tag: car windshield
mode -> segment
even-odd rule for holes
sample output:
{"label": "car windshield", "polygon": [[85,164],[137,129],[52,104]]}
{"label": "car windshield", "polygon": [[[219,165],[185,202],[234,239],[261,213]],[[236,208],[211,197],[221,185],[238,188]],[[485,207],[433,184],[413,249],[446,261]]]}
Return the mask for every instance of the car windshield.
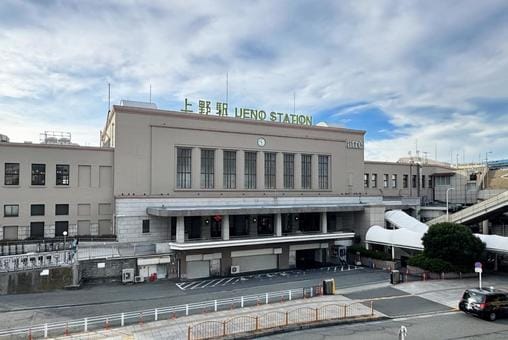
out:
{"label": "car windshield", "polygon": [[480,303],[484,302],[485,296],[485,295],[470,291],[466,291],[465,293],[464,291],[463,299],[468,301],[469,302],[473,302]]}

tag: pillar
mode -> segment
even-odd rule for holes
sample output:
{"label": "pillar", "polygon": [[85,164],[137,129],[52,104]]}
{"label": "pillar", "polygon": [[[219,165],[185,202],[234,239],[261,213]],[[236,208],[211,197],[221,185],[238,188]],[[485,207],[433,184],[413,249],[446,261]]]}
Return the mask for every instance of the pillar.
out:
{"label": "pillar", "polygon": [[488,234],[489,232],[489,222],[488,220],[484,220],[483,222],[482,220],[482,233],[484,234]]}
{"label": "pillar", "polygon": [[282,236],[282,218],[281,213],[277,213],[276,215],[275,213],[275,236],[279,236],[278,237]]}
{"label": "pillar", "polygon": [[176,230],[176,242],[179,243],[184,243],[185,239],[185,229],[184,216],[179,216],[177,217]]}
{"label": "pillar", "polygon": [[222,240],[229,240],[230,235],[229,231],[230,233],[229,215],[223,215],[221,230],[222,232]]}
{"label": "pillar", "polygon": [[321,212],[320,215],[320,228],[322,233],[327,233],[327,213],[325,212]]}

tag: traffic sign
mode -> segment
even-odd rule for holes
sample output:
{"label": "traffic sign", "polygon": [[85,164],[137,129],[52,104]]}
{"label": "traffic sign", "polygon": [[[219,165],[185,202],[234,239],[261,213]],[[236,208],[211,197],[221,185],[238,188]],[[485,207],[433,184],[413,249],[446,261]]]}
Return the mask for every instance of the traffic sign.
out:
{"label": "traffic sign", "polygon": [[480,262],[475,262],[475,268],[482,268],[482,263]]}
{"label": "traffic sign", "polygon": [[475,273],[482,273],[482,268],[480,267],[475,267]]}

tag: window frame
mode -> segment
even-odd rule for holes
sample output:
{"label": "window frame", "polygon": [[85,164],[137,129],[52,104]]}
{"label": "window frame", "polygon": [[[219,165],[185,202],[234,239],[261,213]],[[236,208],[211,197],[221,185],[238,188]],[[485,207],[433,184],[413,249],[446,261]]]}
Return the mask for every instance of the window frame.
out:
{"label": "window frame", "polygon": [[265,189],[276,189],[276,162],[277,154],[274,152],[265,152],[264,155],[264,181]]}
{"label": "window frame", "polygon": [[312,188],[312,154],[302,154],[301,157],[301,188],[305,190],[313,189]]}
{"label": "window frame", "polygon": [[398,186],[398,178],[397,174],[392,174],[391,177],[391,188],[397,188]]}
{"label": "window frame", "polygon": [[294,181],[295,159],[295,154],[293,153],[284,153],[283,156],[283,173],[284,189],[294,189]]}
{"label": "window frame", "polygon": [[142,222],[142,234],[146,234],[150,233],[150,219],[143,219]]}
{"label": "window frame", "polygon": [[4,163],[4,185],[9,186],[15,186],[20,185],[20,163]]}
{"label": "window frame", "polygon": [[257,152],[253,151],[246,151],[244,155],[244,189],[257,189]]}
{"label": "window frame", "polygon": [[236,177],[237,165],[237,150],[223,150],[223,187],[226,189],[236,189],[236,181],[237,175]]}
{"label": "window frame", "polygon": [[369,182],[370,178],[370,174],[368,173],[364,173],[364,179],[363,177],[364,183],[364,188],[369,188],[370,180]]}
{"label": "window frame", "polygon": [[383,174],[383,188],[389,188],[389,174]]}
{"label": "window frame", "polygon": [[[45,216],[45,204],[31,204],[30,207],[30,216]],[[38,208],[36,207],[42,207],[42,213],[38,212],[40,213],[35,212],[34,214],[34,209]]]}
{"label": "window frame", "polygon": [[177,189],[192,189],[192,148],[178,147],[176,149],[176,184]]}
{"label": "window frame", "polygon": [[[58,186],[69,186],[70,182],[70,165],[66,164],[56,164],[55,171],[55,184]],[[61,169],[58,168],[60,167]],[[62,169],[67,169],[65,170]]]}
{"label": "window frame", "polygon": [[330,156],[328,155],[318,155],[318,179],[319,189],[322,190],[328,190],[330,187],[329,178],[330,180],[329,172],[330,174]]}
{"label": "window frame", "polygon": [[[55,216],[68,216],[69,214],[69,204],[55,204]],[[59,213],[59,207],[62,208],[62,207],[66,207],[66,212],[65,214],[61,213],[61,210]]]}
{"label": "window frame", "polygon": [[378,178],[377,173],[372,173],[371,176],[371,187],[373,188],[377,188],[378,182]]}
{"label": "window frame", "polygon": [[201,189],[212,189],[215,187],[215,183],[214,179],[215,175],[215,149],[201,149],[201,155],[200,160],[201,158],[200,171],[200,185]]}
{"label": "window frame", "polygon": [[[46,184],[46,164],[42,163],[32,163],[31,166],[31,185],[34,186],[45,186]],[[36,168],[39,167],[39,169]]]}
{"label": "window frame", "polygon": [[[7,218],[10,217],[19,217],[19,204],[4,204],[4,211],[3,216]],[[13,214],[12,212],[12,208],[15,207],[16,207],[16,214]],[[9,213],[7,213],[7,208],[9,207],[11,208],[11,212]]]}

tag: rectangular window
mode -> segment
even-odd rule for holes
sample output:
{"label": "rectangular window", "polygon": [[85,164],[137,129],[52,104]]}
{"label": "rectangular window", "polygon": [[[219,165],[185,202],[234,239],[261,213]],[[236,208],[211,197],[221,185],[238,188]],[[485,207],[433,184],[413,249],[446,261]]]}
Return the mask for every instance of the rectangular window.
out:
{"label": "rectangular window", "polygon": [[426,182],[425,184],[426,180],[425,175],[422,175],[422,180],[421,184],[422,188],[425,188]]}
{"label": "rectangular window", "polygon": [[69,165],[65,165],[57,164],[56,167],[56,185],[69,185]]}
{"label": "rectangular window", "polygon": [[236,189],[236,151],[223,151],[223,182],[224,188],[229,189]]}
{"label": "rectangular window", "polygon": [[412,175],[412,187],[415,188],[417,187],[417,175]]}
{"label": "rectangular window", "polygon": [[450,185],[450,177],[446,176],[439,176],[435,177],[435,185],[438,186],[443,186]]}
{"label": "rectangular window", "polygon": [[67,232],[68,234],[68,221],[56,221],[55,224],[55,237],[62,237],[64,232]]}
{"label": "rectangular window", "polygon": [[383,179],[383,186],[384,188],[388,188],[389,186],[389,176],[388,174],[384,174]]}
{"label": "rectangular window", "polygon": [[188,148],[177,148],[177,188],[182,189],[191,189],[191,178],[192,156],[192,149]]}
{"label": "rectangular window", "polygon": [[392,174],[391,179],[392,188],[397,188],[397,174]]}
{"label": "rectangular window", "polygon": [[429,176],[428,181],[428,188],[432,188],[433,180],[432,182],[432,178],[433,177]]}
{"label": "rectangular window", "polygon": [[319,189],[329,189],[329,156],[327,155],[319,155],[318,158],[318,175]]}
{"label": "rectangular window", "polygon": [[283,168],[284,185],[284,189],[294,189],[294,154],[289,154],[285,153],[283,157],[284,169]]}
{"label": "rectangular window", "polygon": [[257,173],[256,169],[257,165],[257,153],[255,152],[245,152],[245,187],[247,189],[256,189],[256,179]]}
{"label": "rectangular window", "polygon": [[408,179],[410,177],[406,174],[404,174],[403,177],[403,188],[408,188]]}
{"label": "rectangular window", "polygon": [[369,188],[369,175],[370,174],[366,173],[364,175],[364,188]]}
{"label": "rectangular window", "polygon": [[264,153],[265,159],[265,188],[268,189],[275,189],[276,187],[276,153],[268,152]]}
{"label": "rectangular window", "polygon": [[301,154],[301,185],[302,189],[311,189],[312,187],[312,155],[305,154]]}
{"label": "rectangular window", "polygon": [[31,184],[34,185],[45,185],[45,175],[46,165],[44,164],[32,164],[32,175]]}
{"label": "rectangular window", "polygon": [[372,174],[371,177],[371,183],[372,183],[371,187],[373,188],[377,188],[377,174]]}
{"label": "rectangular window", "polygon": [[5,163],[5,169],[4,184],[7,185],[19,185],[19,180],[20,168],[19,163]]}
{"label": "rectangular window", "polygon": [[215,154],[215,150],[203,149],[201,151],[201,188],[209,189],[214,188],[214,176]]}
{"label": "rectangular window", "polygon": [[69,205],[67,204],[56,204],[55,207],[55,215],[69,215]]}
{"label": "rectangular window", "polygon": [[31,222],[30,225],[30,238],[33,239],[43,239],[44,237],[44,222]]}
{"label": "rectangular window", "polygon": [[19,205],[4,205],[4,217],[18,217],[19,215]]}
{"label": "rectangular window", "polygon": [[149,233],[150,231],[150,220],[148,219],[146,219],[142,221],[142,233]]}
{"label": "rectangular window", "polygon": [[45,208],[44,204],[32,204],[31,207],[31,216],[44,216],[45,212]]}

